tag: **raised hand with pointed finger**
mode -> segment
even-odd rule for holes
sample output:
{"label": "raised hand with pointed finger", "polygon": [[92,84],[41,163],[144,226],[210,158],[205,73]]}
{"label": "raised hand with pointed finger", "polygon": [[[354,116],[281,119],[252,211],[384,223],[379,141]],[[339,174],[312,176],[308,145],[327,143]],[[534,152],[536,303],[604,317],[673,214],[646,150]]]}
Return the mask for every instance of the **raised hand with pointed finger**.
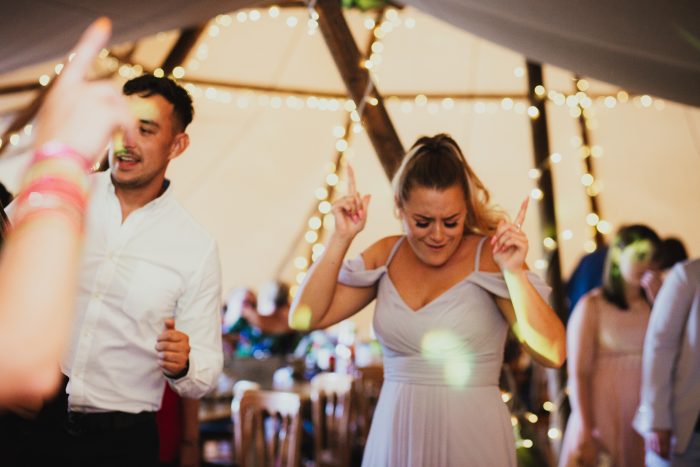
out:
{"label": "raised hand with pointed finger", "polygon": [[367,217],[367,209],[370,201],[371,195],[368,194],[363,196],[359,194],[356,188],[356,182],[354,172],[349,163],[347,167],[348,175],[348,194],[336,200],[333,204],[332,210],[334,215],[335,223],[335,230],[334,234],[345,240],[351,240],[364,228]]}
{"label": "raised hand with pointed finger", "polygon": [[522,229],[526,214],[529,201],[529,198],[525,198],[521,205],[514,222],[501,221],[498,225],[496,233],[491,239],[491,242],[494,260],[498,265],[502,271],[509,271],[514,272],[524,269],[525,261],[528,250],[528,239]]}

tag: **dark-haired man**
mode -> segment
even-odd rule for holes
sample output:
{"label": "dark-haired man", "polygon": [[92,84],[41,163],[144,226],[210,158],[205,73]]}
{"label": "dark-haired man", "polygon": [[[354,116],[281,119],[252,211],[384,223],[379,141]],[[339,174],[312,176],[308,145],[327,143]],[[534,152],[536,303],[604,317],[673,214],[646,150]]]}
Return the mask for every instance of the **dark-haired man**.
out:
{"label": "dark-haired man", "polygon": [[123,90],[140,124],[114,142],[109,171],[95,175],[86,224],[86,236],[73,333],[61,368],[67,379],[67,407],[56,410],[57,401],[44,410],[54,410],[51,420],[55,451],[50,453],[57,465],[123,466],[128,465],[158,465],[158,440],[155,412],[159,409],[166,381],[182,397],[199,398],[215,384],[222,367],[220,323],[220,272],[216,242],[174,199],[166,173],[169,162],[180,156],[188,146],[189,138],[185,130],[193,115],[191,99],[185,90],[170,79],[144,75],[125,83]]}

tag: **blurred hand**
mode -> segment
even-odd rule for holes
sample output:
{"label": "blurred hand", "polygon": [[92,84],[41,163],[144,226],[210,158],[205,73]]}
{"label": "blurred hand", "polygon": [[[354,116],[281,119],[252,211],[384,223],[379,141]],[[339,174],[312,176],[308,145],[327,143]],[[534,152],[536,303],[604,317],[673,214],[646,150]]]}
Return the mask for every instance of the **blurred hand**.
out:
{"label": "blurred hand", "polygon": [[335,229],[334,234],[344,239],[351,240],[364,228],[367,217],[367,209],[370,201],[371,195],[366,195],[362,196],[357,192],[354,172],[351,166],[348,164],[348,194],[334,202],[332,210],[335,221]]}
{"label": "blurred hand", "polygon": [[158,359],[159,365],[167,376],[173,376],[178,374],[184,370],[187,364],[189,358],[190,348],[188,335],[175,329],[175,321],[171,318],[165,319],[165,330],[158,336],[155,348],[158,352]]}
{"label": "blurred hand", "polygon": [[523,269],[528,250],[528,240],[522,229],[523,224],[527,210],[529,198],[526,198],[522,203],[519,211],[513,223],[502,221],[498,225],[496,233],[491,239],[491,244],[493,247],[493,258],[502,271],[508,271],[515,272]]}
{"label": "blurred hand", "polygon": [[597,467],[598,448],[597,441],[592,436],[583,434],[577,443],[576,454],[577,465],[580,467]]}
{"label": "blurred hand", "polygon": [[646,449],[654,452],[661,457],[665,459],[670,459],[670,453],[671,429],[654,429],[644,435]]}
{"label": "blurred hand", "polygon": [[648,300],[653,303],[661,287],[662,283],[662,276],[659,271],[651,270],[647,270],[643,275],[641,279],[641,285],[646,295]]}
{"label": "blurred hand", "polygon": [[69,146],[92,162],[96,161],[104,154],[104,150],[113,132],[120,127],[129,129],[136,124],[121,93],[110,81],[88,81],[87,76],[93,61],[100,51],[107,43],[111,33],[111,22],[105,16],[90,24],[73,50],[73,59],[64,66],[61,74],[52,85],[38,114],[36,146],[38,148],[48,141],[56,140]]}
{"label": "blurred hand", "polygon": [[200,467],[200,460],[199,443],[195,441],[182,441],[180,448],[180,467]]}

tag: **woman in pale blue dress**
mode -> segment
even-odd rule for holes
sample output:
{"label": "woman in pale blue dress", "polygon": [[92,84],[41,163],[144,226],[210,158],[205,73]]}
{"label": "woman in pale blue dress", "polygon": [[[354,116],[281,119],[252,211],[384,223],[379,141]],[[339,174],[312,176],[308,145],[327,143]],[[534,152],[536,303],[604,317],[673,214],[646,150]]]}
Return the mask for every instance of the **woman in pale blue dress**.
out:
{"label": "woman in pale blue dress", "polygon": [[384,352],[385,381],[373,419],[362,466],[471,466],[516,467],[515,448],[510,417],[497,385],[509,325],[532,356],[547,366],[560,367],[565,358],[565,328],[545,300],[549,289],[535,274],[526,271],[527,238],[521,230],[528,202],[523,203],[513,224],[488,207],[489,193],[468,165],[455,140],[444,134],[419,139],[406,156],[393,181],[396,203],[406,235],[382,238],[353,260],[343,261],[352,240],[364,228],[369,198],[356,193],[354,178],[349,168],[349,194],[334,203],[335,229],[321,258],[307,274],[293,305],[290,324],[299,329],[324,328],[352,316],[376,298],[374,328]]}

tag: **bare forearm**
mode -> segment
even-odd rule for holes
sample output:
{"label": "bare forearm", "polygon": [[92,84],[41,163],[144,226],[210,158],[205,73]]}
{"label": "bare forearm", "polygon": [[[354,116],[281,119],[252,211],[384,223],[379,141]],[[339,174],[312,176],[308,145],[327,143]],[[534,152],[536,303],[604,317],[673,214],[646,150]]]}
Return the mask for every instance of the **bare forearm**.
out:
{"label": "bare forearm", "polygon": [[334,234],[328,243],[324,253],[319,260],[307,274],[290,311],[289,320],[290,327],[301,330],[307,330],[316,327],[325,315],[331,305],[335,291],[339,272],[350,244],[351,240]]}
{"label": "bare forearm", "polygon": [[[75,289],[79,252],[80,237],[74,225],[61,215],[31,218],[9,235],[0,265],[0,338],[1,355],[13,356],[0,361],[0,378],[5,381],[14,381],[20,388],[24,385],[32,392],[43,395],[49,394],[58,382],[58,361],[68,335],[74,302]],[[41,285],[41,290],[35,289],[37,284]]]}
{"label": "bare forearm", "polygon": [[526,272],[522,270],[517,272],[505,271],[503,272],[515,313],[518,334],[523,343],[540,356],[548,366],[560,367],[566,358],[566,336],[564,326],[553,310],[543,299],[527,279]]}

